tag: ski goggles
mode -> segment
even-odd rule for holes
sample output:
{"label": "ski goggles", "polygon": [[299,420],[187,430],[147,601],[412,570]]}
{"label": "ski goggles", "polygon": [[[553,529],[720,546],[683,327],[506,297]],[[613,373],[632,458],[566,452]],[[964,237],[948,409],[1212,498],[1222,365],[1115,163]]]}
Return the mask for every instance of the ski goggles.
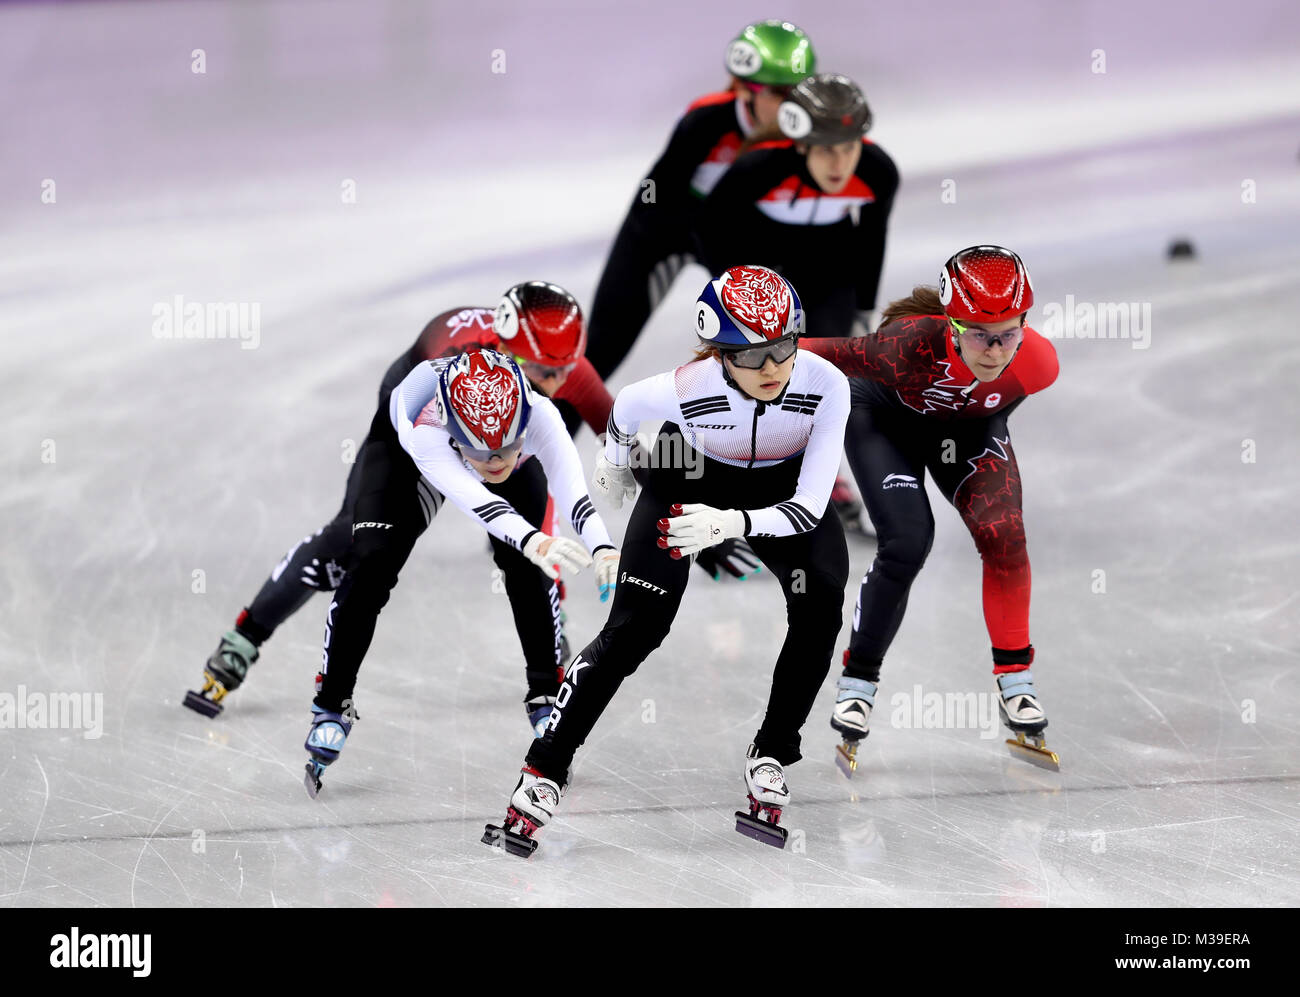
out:
{"label": "ski goggles", "polygon": [[576,367],[576,363],[556,367],[543,365],[520,356],[516,355],[515,360],[525,372],[531,375],[534,380],[544,380],[572,373]]}
{"label": "ski goggles", "polygon": [[1021,341],[1023,334],[1023,328],[1019,326],[999,333],[992,333],[984,329],[971,330],[964,324],[953,318],[949,318],[950,323],[963,342],[968,348],[981,351],[989,348],[994,345],[1000,345],[1008,349],[1014,348]]}
{"label": "ski goggles", "polygon": [[768,344],[738,349],[721,349],[722,354],[736,367],[746,369],[761,369],[769,357],[778,365],[787,361],[794,355],[798,348],[797,337],[791,337]]}
{"label": "ski goggles", "polygon": [[477,462],[488,463],[494,456],[508,462],[522,447],[523,439],[522,437],[505,446],[494,450],[483,450],[471,448],[458,443],[459,452],[464,456]]}

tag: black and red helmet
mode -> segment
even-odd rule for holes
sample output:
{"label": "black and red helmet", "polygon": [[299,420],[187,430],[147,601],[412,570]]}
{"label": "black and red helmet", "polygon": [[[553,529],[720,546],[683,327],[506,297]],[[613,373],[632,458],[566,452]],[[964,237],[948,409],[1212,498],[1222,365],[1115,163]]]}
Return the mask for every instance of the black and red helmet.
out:
{"label": "black and red helmet", "polygon": [[1013,318],[1029,310],[1034,300],[1032,285],[1027,269],[1019,256],[1006,248],[990,245],[980,245],[964,249],[955,254],[945,263],[939,279],[939,298],[946,315],[963,322],[998,322]]}
{"label": "black and red helmet", "polygon": [[581,308],[572,294],[555,284],[542,281],[530,281],[514,285],[505,292],[495,311],[494,329],[500,341],[502,351],[512,353],[525,361],[548,367],[565,367],[574,365],[585,353],[586,331]]}

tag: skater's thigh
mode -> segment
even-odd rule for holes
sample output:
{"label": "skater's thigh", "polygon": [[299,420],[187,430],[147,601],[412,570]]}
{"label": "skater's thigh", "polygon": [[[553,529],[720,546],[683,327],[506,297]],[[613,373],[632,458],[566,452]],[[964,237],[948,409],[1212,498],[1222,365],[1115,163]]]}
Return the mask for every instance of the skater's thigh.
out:
{"label": "skater's thigh", "polygon": [[355,565],[369,558],[380,557],[395,562],[394,568],[400,568],[415,542],[426,527],[425,512],[417,489],[418,469],[394,438],[391,442],[380,442],[376,445],[367,445],[360,489],[352,510],[349,564]]}
{"label": "skater's thigh", "polygon": [[829,506],[814,530],[788,537],[756,537],[748,539],[751,547],[763,563],[780,581],[787,600],[807,594],[821,600],[832,600],[835,606],[841,605],[849,573],[849,558],[843,527],[838,515]]}
{"label": "skater's thigh", "polygon": [[924,485],[926,439],[918,424],[889,410],[855,401],[851,409],[846,432],[846,454],[865,505],[882,546],[894,537],[911,536],[931,537],[935,523]]}
{"label": "skater's thigh", "polygon": [[669,515],[669,502],[649,490],[643,490],[638,498],[628,525],[621,551],[618,580],[607,628],[632,625],[666,633],[678,609],[689,578],[691,563],[689,558],[675,559],[656,545],[661,535],[657,525],[659,520]]}
{"label": "skater's thigh", "polygon": [[952,459],[945,459],[945,454],[931,455],[927,462],[936,484],[949,502],[960,506],[959,490],[963,493],[976,492],[984,498],[982,505],[1000,510],[1011,508],[1019,509],[1021,503],[1020,478],[1005,416],[1000,414],[987,419],[967,420],[952,428],[948,435]]}

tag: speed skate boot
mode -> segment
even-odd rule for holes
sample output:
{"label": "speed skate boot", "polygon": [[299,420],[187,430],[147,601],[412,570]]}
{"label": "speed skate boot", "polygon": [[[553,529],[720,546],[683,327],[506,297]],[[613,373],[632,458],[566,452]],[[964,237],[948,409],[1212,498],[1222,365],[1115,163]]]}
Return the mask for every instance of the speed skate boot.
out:
{"label": "speed skate boot", "polygon": [[355,721],[359,718],[350,708],[343,714],[325,710],[313,703],[311,708],[313,715],[312,723],[304,746],[310,755],[305,768],[304,783],[309,796],[315,800],[322,786],[321,778],[326,768],[337,760]]}
{"label": "speed skate boot", "polygon": [[744,774],[748,793],[749,812],[736,811],[736,831],[756,840],[784,849],[789,832],[778,825],[782,811],[789,802],[790,795],[785,779],[782,764],[772,757],[759,755],[757,747],[752,743],[747,750]]}
{"label": "speed skate boot", "polygon": [[1058,755],[1046,747],[1043,732],[1048,724],[1045,714],[1038,700],[1031,671],[1026,669],[995,674],[1001,720],[1016,737],[1005,740],[1012,754],[1043,768],[1059,771],[1060,764]]}
{"label": "speed skate boot", "polygon": [[531,695],[525,699],[524,704],[530,726],[535,737],[540,738],[545,734],[556,699],[554,695],[539,695]]}
{"label": "speed skate boot", "polygon": [[878,686],[869,680],[841,675],[837,683],[837,696],[830,723],[831,727],[843,737],[842,743],[837,747],[836,763],[845,776],[851,778],[857,767],[856,752],[860,742],[868,736],[868,726]]}
{"label": "speed skate boot", "polygon": [[512,796],[502,825],[487,824],[480,841],[490,846],[503,848],[509,854],[527,858],[536,850],[538,843],[533,835],[553,817],[562,793],[560,785],[530,767],[525,766]]}
{"label": "speed skate boot", "polygon": [[187,691],[182,704],[210,718],[215,717],[222,712],[226,695],[240,686],[246,678],[249,668],[259,657],[258,648],[243,634],[236,630],[230,630],[223,634],[217,648],[206,662],[204,670],[204,684],[201,692]]}

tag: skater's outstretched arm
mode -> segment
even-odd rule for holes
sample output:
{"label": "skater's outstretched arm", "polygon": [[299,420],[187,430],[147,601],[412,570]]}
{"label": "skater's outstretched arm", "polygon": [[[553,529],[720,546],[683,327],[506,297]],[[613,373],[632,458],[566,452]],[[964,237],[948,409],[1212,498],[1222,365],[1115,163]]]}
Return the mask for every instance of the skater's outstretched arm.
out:
{"label": "skater's outstretched arm", "polygon": [[567,516],[574,530],[591,553],[602,547],[614,547],[606,527],[593,505],[587,490],[582,465],[577,451],[556,408],[548,400],[539,398],[534,401],[524,452],[536,454],[546,472],[547,482],[557,504],[557,511]]}

